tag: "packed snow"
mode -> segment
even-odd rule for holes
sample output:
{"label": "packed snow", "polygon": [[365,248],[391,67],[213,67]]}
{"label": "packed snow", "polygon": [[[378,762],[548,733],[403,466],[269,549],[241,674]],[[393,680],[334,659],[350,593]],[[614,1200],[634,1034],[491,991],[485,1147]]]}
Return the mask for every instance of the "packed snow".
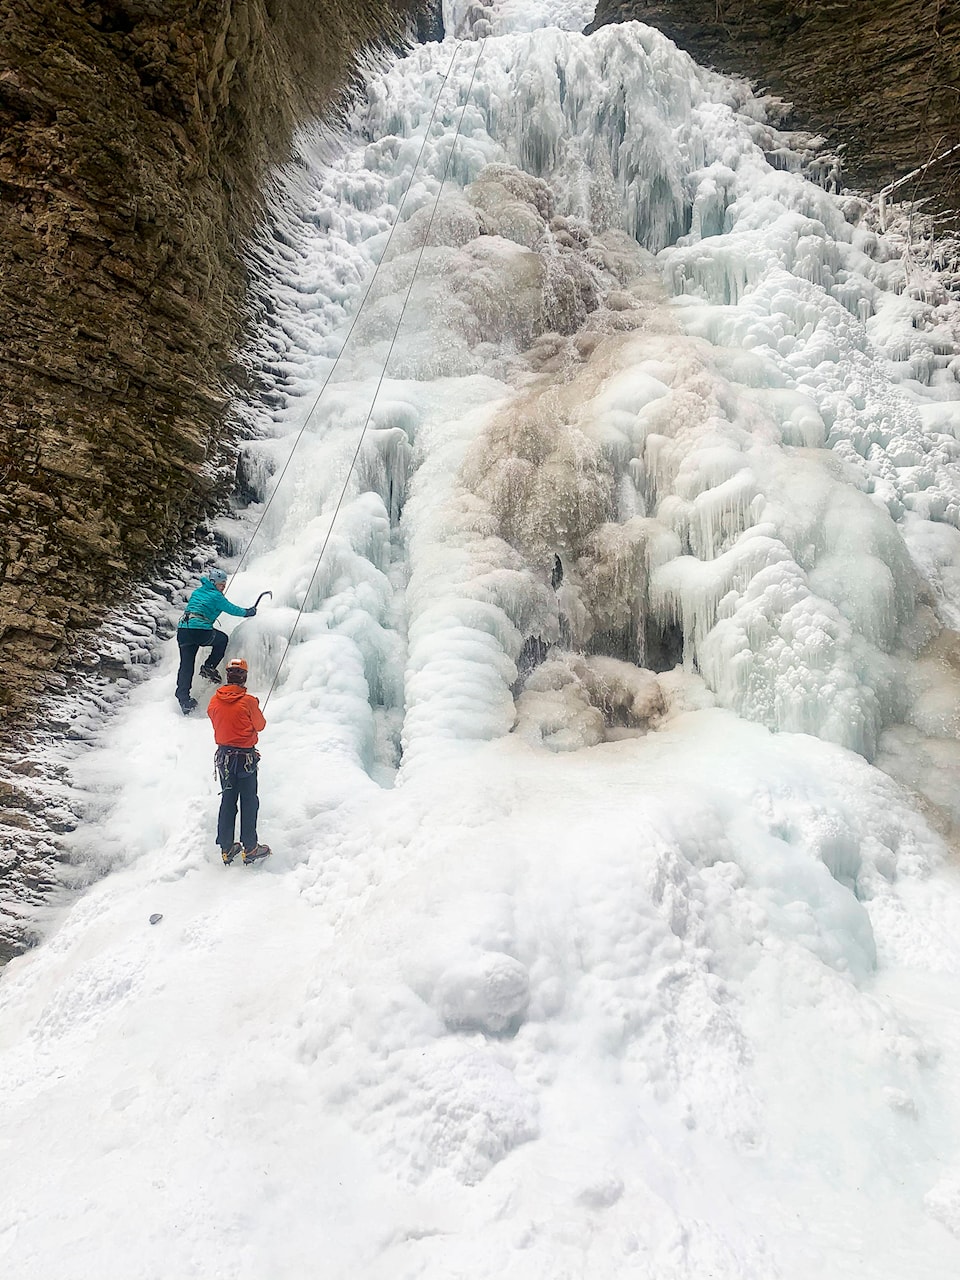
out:
{"label": "packed snow", "polygon": [[7,966],[0,989],[5,1185],[0,1194],[0,1269],[9,1280],[207,1278],[781,1280],[953,1280],[960,1272],[960,882],[954,857],[960,818],[960,359],[956,304],[871,224],[867,202],[809,181],[810,140],[783,134],[745,85],[699,68],[657,31],[634,23],[579,35],[594,6],[574,0],[443,1],[448,38],[371,69],[344,127],[305,133],[296,162],[277,174],[269,225],[250,250],[255,333],[246,356],[260,384],[238,470],[249,503],[216,523],[232,601],[273,600],[230,633],[265,707],[259,834],[276,852],[254,869],[220,863],[210,725],[174,702],[175,645],[73,767],[88,817],[67,848],[91,880],[39,948]]}

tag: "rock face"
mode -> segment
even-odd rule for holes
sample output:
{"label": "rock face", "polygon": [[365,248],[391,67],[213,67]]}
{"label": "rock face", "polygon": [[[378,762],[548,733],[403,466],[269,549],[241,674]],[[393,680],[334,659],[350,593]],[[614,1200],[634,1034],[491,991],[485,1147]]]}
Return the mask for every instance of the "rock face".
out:
{"label": "rock face", "polygon": [[363,49],[401,38],[413,16],[429,35],[430,0],[22,0],[0,7],[0,578],[0,714],[20,724],[76,633],[195,527],[223,473],[226,408],[243,313],[244,275],[239,249],[258,214],[258,186],[268,163],[283,159],[295,123],[331,104]]}
{"label": "rock face", "polygon": [[[610,22],[634,19],[656,26],[703,64],[745,76],[794,103],[797,124],[822,132],[833,145],[844,144],[844,183],[877,191],[960,141],[960,4],[955,0],[752,0],[599,0],[593,29]],[[900,189],[899,198],[931,197],[931,208],[954,212],[960,208],[960,150],[951,160],[932,167],[925,177]]]}

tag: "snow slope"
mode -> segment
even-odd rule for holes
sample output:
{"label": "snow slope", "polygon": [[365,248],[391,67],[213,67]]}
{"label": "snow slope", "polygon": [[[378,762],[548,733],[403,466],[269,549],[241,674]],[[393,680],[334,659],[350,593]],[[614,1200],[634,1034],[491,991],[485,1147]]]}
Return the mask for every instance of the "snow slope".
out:
{"label": "snow slope", "polygon": [[960,1273],[960,880],[950,851],[957,815],[960,385],[955,308],[863,218],[864,206],[801,177],[800,140],[778,135],[744,86],[699,69],[655,31],[633,24],[580,37],[591,6],[566,0],[480,6],[445,0],[449,39],[372,72],[343,133],[304,138],[302,160],[279,177],[271,228],[251,250],[261,321],[250,353],[264,385],[241,473],[259,501],[219,526],[238,602],[272,588],[273,602],[231,633],[266,704],[260,833],[277,851],[265,865],[223,868],[213,841],[217,800],[208,724],[178,715],[170,652],[73,770],[90,815],[71,852],[108,873],[74,903],[46,943],[6,969],[0,990],[1,1269],[11,1279],[511,1277],[945,1280]]}

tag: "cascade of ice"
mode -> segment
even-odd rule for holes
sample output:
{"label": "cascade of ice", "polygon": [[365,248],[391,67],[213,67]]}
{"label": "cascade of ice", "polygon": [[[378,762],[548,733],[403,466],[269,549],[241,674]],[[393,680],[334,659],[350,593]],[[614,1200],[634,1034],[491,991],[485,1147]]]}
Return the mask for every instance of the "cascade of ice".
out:
{"label": "cascade of ice", "polygon": [[[304,392],[338,342],[328,280],[331,244],[354,273],[381,252],[396,201],[412,180],[408,211],[297,463],[300,477],[322,469],[331,489],[310,482],[310,518],[324,508],[366,411],[412,271],[420,264],[388,379],[394,410],[381,403],[354,484],[384,501],[405,596],[406,619],[386,624],[382,597],[374,626],[412,627],[404,738],[407,757],[427,742],[509,731],[514,664],[525,641],[571,636],[575,647],[663,665],[681,632],[686,669],[699,671],[721,703],[775,728],[808,731],[874,756],[885,727],[910,717],[898,671],[952,619],[949,595],[930,588],[930,554],[941,564],[957,553],[957,364],[944,301],[909,294],[902,264],[860,220],[863,206],[836,198],[766,156],[783,148],[745,89],[697,69],[651,29],[608,28],[590,40],[559,30],[519,35],[511,8],[450,4],[444,14],[449,30],[492,38],[461,45],[420,168],[411,173],[444,64],[427,48],[375,78],[349,125],[363,149],[345,146],[322,166],[306,214],[300,184],[280,208],[268,286],[273,296],[271,402],[291,398],[266,426],[272,434],[304,412]],[[448,379],[458,379],[456,422],[444,422],[447,473],[463,468],[441,504],[438,479],[426,486]],[[460,550],[442,583],[419,525],[437,517]],[[284,547],[304,521],[296,478],[267,534]],[[471,653],[465,668],[446,663],[436,632],[437,594],[450,627]],[[438,662],[481,716],[447,719]],[[921,563],[910,551],[911,512],[939,525]],[[598,549],[626,541],[639,569],[604,571]],[[248,449],[250,474],[284,451],[282,442]],[[545,585],[556,554],[568,569],[562,600]],[[366,668],[383,653],[367,640]],[[330,597],[326,574],[316,599]]]}
{"label": "cascade of ice", "polygon": [[[246,355],[261,384],[239,470],[248,505],[217,525],[229,561],[257,533],[229,595],[243,601],[269,586],[274,600],[230,638],[262,691],[281,667],[264,737],[262,825],[277,854],[244,882],[209,859],[208,727],[172,716],[168,669],[133,695],[129,712],[75,771],[97,823],[73,842],[122,868],[82,899],[51,945],[12,969],[3,990],[9,1140],[21,1150],[23,1208],[0,1242],[25,1274],[45,1275],[85,1221],[75,1276],[104,1275],[102,1238],[117,1275],[161,1274],[138,1262],[145,1220],[170,1275],[301,1276],[315,1271],[320,1227],[326,1270],[338,1277],[574,1275],[668,1277],[953,1276],[960,1265],[960,1049],[946,1013],[960,993],[960,886],[925,815],[955,834],[960,743],[960,372],[956,305],[871,228],[867,205],[806,181],[796,139],[779,134],[746,86],[698,68],[658,32],[635,23],[579,35],[594,6],[582,0],[443,0],[446,40],[371,70],[342,130],[304,135],[297,163],[278,174],[269,227],[250,251],[257,332]],[[125,1146],[129,1128],[165,1122],[176,1139],[163,1157]],[[165,915],[166,943],[138,928],[146,901]],[[236,1209],[235,1189],[257,1183],[270,1207]]]}

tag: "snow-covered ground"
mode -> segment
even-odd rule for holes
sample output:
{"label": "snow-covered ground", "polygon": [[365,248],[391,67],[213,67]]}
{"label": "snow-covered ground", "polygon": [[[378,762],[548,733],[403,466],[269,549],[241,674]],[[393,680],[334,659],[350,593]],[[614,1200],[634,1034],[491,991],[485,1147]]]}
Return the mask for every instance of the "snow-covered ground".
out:
{"label": "snow-covered ground", "polygon": [[260,834],[276,851],[264,865],[222,867],[214,841],[217,801],[209,724],[178,714],[172,651],[73,769],[89,813],[72,853],[109,872],[77,900],[42,946],[6,968],[0,988],[0,1272],[11,1280],[489,1279],[802,1280],[953,1280],[960,1272],[960,878],[957,870],[960,575],[960,371],[955,308],[862,218],[864,205],[806,182],[797,152],[742,85],[699,69],[655,31],[635,24],[579,36],[593,6],[568,0],[478,5],[445,0],[448,39],[374,72],[343,133],[304,139],[302,159],[279,178],[272,229],[251,251],[261,321],[252,350],[266,393],[242,475],[261,500],[221,526],[234,601],[271,589],[273,601],[231,633],[266,704]]}

